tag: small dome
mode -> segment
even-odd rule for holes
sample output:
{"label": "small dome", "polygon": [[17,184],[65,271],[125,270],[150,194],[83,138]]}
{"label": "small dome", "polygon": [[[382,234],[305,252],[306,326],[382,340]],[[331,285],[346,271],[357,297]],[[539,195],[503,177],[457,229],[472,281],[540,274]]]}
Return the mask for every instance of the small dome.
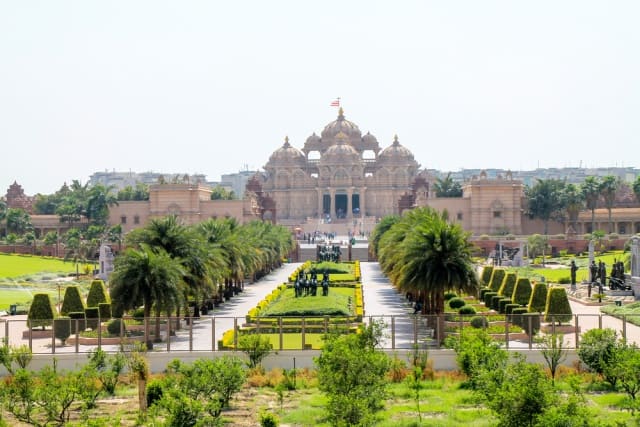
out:
{"label": "small dome", "polygon": [[321,134],[321,138],[324,140],[333,140],[340,133],[347,135],[347,140],[361,140],[361,132],[356,124],[345,119],[343,108],[340,108],[338,118],[334,121],[327,124]]}
{"label": "small dome", "polygon": [[354,164],[360,161],[360,156],[357,150],[347,143],[348,138],[346,134],[339,132],[335,137],[336,139],[336,143],[327,149],[322,156],[321,160],[321,164]]}
{"label": "small dome", "polygon": [[404,164],[411,164],[415,163],[414,157],[410,150],[400,144],[397,135],[394,137],[394,141],[392,145],[384,149],[379,155],[378,159],[381,164],[393,164],[397,165]]}
{"label": "small dome", "polygon": [[377,138],[369,132],[362,137],[363,142],[366,144],[377,145],[378,143]]}
{"label": "small dome", "polygon": [[308,137],[305,143],[305,145],[310,144],[314,144],[312,145],[318,144],[321,142],[321,138],[314,132],[311,136]]}
{"label": "small dome", "polygon": [[267,167],[287,167],[304,166],[306,159],[304,155],[301,151],[290,145],[288,137],[285,137],[285,143],[271,155],[267,164]]}

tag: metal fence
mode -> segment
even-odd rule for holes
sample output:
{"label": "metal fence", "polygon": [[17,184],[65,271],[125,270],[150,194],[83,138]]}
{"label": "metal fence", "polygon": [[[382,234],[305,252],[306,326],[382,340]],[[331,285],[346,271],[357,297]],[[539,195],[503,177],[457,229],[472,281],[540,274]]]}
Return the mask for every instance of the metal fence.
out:
{"label": "metal fence", "polygon": [[[129,345],[137,341],[144,341],[144,329],[148,330],[153,351],[223,351],[238,348],[238,335],[256,333],[270,336],[274,351],[317,349],[322,346],[322,336],[328,333],[345,333],[354,332],[358,324],[350,317],[257,318],[249,324],[245,317],[204,317],[198,318],[150,318],[140,322],[126,318],[115,337],[107,333],[105,323],[96,319],[94,325],[103,324],[92,332],[83,331],[83,327],[92,324],[91,320],[71,319],[71,333],[64,346],[55,335],[52,326],[29,328],[27,320],[8,317],[0,319],[0,336],[11,346],[28,346],[34,354],[85,353],[99,347],[106,351],[117,351],[124,345]],[[445,337],[455,338],[471,329],[472,317],[483,317],[487,320],[485,326],[492,337],[509,349],[536,349],[536,335],[527,332],[563,334],[564,346],[569,349],[578,348],[583,334],[590,329],[610,328],[616,331],[620,339],[640,346],[640,316],[628,315],[618,318],[604,314],[576,314],[558,324],[555,318],[546,323],[543,316],[530,314],[505,316],[489,315],[461,316],[448,314],[443,316],[410,315],[402,316],[373,315],[363,317],[363,323],[380,322],[383,330],[382,348],[387,349],[441,348]]]}

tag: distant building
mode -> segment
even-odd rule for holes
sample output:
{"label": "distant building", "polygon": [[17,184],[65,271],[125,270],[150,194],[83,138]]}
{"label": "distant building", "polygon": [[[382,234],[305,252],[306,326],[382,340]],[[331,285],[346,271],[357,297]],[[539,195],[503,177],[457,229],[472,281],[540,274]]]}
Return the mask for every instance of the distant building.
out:
{"label": "distant building", "polygon": [[182,182],[185,176],[189,177],[189,181],[194,183],[207,184],[206,175],[202,174],[192,174],[149,172],[135,173],[137,172],[126,172],[106,171],[102,172],[96,172],[91,175],[89,181],[89,186],[100,184],[107,186],[114,186],[116,191],[121,190],[128,186],[134,187],[139,183],[143,183],[149,185],[156,184],[161,180],[165,182]]}
{"label": "distant building", "polygon": [[220,181],[219,185],[228,190],[233,191],[236,198],[240,199],[244,198],[245,189],[250,178],[255,175],[258,171],[242,170],[238,172],[230,174],[223,174]]}

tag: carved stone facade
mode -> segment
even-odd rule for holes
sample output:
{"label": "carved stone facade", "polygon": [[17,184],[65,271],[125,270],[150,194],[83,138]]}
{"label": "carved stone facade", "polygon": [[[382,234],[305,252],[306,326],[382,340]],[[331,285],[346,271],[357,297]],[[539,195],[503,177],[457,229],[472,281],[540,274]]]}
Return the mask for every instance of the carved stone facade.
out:
{"label": "carved stone facade", "polygon": [[258,175],[262,190],[273,202],[277,211],[277,222],[292,220],[303,221],[312,217],[328,221],[364,217],[380,217],[398,212],[398,202],[401,196],[410,189],[419,169],[419,165],[410,151],[401,145],[396,135],[392,144],[382,150],[375,136],[368,133],[363,136],[357,125],[346,119],[341,108],[337,119],[325,126],[320,136],[313,133],[306,141],[301,150],[292,146],[287,138],[282,146],[273,153],[264,168],[264,172]]}
{"label": "carved stone facade", "polygon": [[30,196],[25,195],[24,191],[21,185],[20,185],[15,181],[10,186],[7,191],[5,198],[6,200],[7,208],[16,208],[23,209],[29,213],[33,213],[33,204],[35,198]]}

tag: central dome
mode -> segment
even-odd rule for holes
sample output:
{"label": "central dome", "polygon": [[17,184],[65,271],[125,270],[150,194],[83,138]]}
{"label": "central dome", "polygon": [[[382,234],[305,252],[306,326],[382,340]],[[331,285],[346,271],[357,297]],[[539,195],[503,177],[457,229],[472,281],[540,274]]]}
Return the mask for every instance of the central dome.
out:
{"label": "central dome", "polygon": [[350,121],[345,119],[343,108],[340,108],[338,118],[326,125],[321,134],[321,139],[327,141],[327,140],[334,141],[335,137],[340,133],[346,135],[348,141],[359,141],[361,138],[361,132],[356,124]]}
{"label": "central dome", "polygon": [[345,164],[357,164],[360,160],[360,156],[357,150],[347,143],[347,135],[341,132],[340,132],[335,136],[336,140],[336,143],[328,148],[322,156],[321,163],[326,165]]}

